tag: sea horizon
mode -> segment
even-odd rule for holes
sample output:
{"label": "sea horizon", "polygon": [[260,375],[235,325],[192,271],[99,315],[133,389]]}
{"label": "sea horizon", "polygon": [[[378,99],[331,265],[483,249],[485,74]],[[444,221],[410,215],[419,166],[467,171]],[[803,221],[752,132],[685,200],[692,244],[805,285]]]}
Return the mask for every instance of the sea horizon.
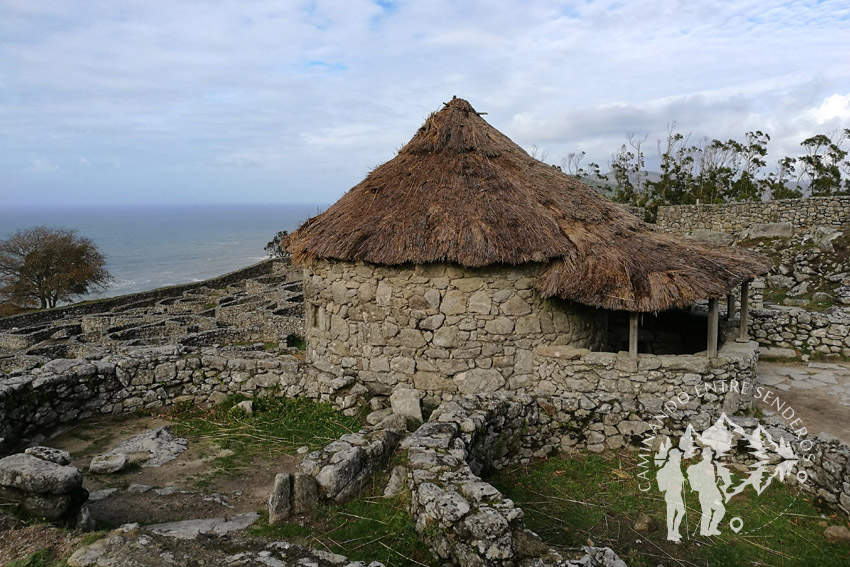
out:
{"label": "sea horizon", "polygon": [[74,299],[78,301],[119,296],[168,286],[202,281],[252,265],[268,257],[263,247],[281,230],[293,231],[302,222],[328,206],[323,204],[225,204],[53,205],[4,206],[0,211],[0,240],[19,230],[41,225],[76,230],[79,236],[90,238],[106,258],[107,267],[114,280],[106,288]]}

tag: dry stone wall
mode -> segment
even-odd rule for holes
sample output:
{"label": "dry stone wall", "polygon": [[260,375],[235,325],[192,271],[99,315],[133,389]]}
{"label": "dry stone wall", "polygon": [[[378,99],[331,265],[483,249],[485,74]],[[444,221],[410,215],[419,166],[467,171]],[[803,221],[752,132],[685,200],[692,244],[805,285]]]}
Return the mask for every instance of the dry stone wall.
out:
{"label": "dry stone wall", "polygon": [[231,394],[242,394],[250,397],[276,395],[289,397],[306,396],[328,401],[352,414],[364,400],[365,388],[357,388],[352,379],[315,379],[303,371],[303,363],[294,354],[169,346],[133,349],[92,359],[56,359],[42,366],[8,376],[0,383],[0,439],[14,440],[50,427],[98,415],[121,414],[143,408],[147,409],[183,403],[218,403]]}
{"label": "dry stone wall", "polygon": [[307,361],[323,373],[339,376],[355,376],[375,394],[388,394],[397,384],[406,384],[438,396],[521,387],[532,382],[534,347],[571,344],[578,347],[599,348],[605,341],[605,312],[559,301],[541,300],[531,287],[541,266],[473,269],[464,269],[446,265],[406,266],[398,268],[361,264],[319,262],[305,270],[304,289],[305,294]]}
{"label": "dry stone wall", "polygon": [[703,230],[730,233],[738,233],[754,225],[776,223],[788,223],[798,228],[813,228],[819,226],[829,226],[836,227],[850,223],[850,196],[839,196],[835,197],[816,197],[759,202],[737,203],[710,205],[684,205],[659,207],[656,225],[660,228],[677,232],[690,232]]}
{"label": "dry stone wall", "polygon": [[270,259],[248,267],[212,279],[167,287],[95,301],[78,303],[52,309],[47,309],[8,317],[0,318],[0,330],[27,327],[59,319],[99,313],[109,310],[116,310],[139,304],[151,305],[161,300],[208,287],[222,287],[241,282],[249,278],[256,278],[270,275],[279,270],[282,262]]}
{"label": "dry stone wall", "polygon": [[839,355],[850,358],[850,311],[843,309],[832,309],[827,312],[810,312],[798,307],[782,306],[772,306],[772,309],[761,309],[753,310],[750,325],[751,332],[760,344],[799,351],[805,353],[817,352],[827,355]]}

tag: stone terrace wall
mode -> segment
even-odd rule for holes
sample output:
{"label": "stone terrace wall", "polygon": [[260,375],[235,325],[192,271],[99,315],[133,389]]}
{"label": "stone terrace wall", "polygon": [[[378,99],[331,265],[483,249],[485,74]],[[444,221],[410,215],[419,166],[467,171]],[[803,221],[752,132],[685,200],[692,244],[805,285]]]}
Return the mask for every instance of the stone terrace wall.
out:
{"label": "stone terrace wall", "polygon": [[798,228],[811,228],[819,226],[838,226],[850,224],[850,195],[837,197],[814,197],[799,199],[791,199],[762,202],[709,205],[687,205],[659,207],[656,224],[660,228],[677,232],[689,232],[697,230],[705,230],[729,233],[736,233],[757,224],[787,222]]}
{"label": "stone terrace wall", "polygon": [[604,343],[606,330],[604,311],[540,298],[532,288],[533,280],[543,266],[467,269],[441,264],[396,268],[362,264],[317,262],[305,270],[304,287],[306,322],[307,361],[322,372],[338,376],[355,376],[375,394],[388,394],[397,383],[408,384],[425,391],[448,393],[489,391],[531,383],[534,371],[532,349],[541,346],[570,344],[579,347],[597,348]]}
{"label": "stone terrace wall", "polygon": [[850,314],[847,310],[833,309],[826,313],[810,312],[798,307],[774,306],[770,309],[756,309],[751,312],[750,328],[753,335],[761,344],[807,352],[816,352],[850,357]]}
{"label": "stone terrace wall", "polygon": [[98,415],[121,414],[142,408],[148,409],[183,403],[218,403],[231,394],[239,393],[249,396],[283,395],[288,397],[307,396],[331,402],[343,410],[358,411],[357,405],[364,403],[365,388],[353,386],[353,379],[316,380],[303,371],[303,364],[296,356],[285,354],[205,348],[169,347],[142,348],[95,359],[56,359],[39,368],[4,378],[0,384],[0,439],[15,440],[34,431]]}
{"label": "stone terrace wall", "polygon": [[0,318],[0,330],[4,330],[19,327],[27,327],[68,317],[78,317],[84,315],[102,313],[123,306],[146,301],[154,302],[161,299],[181,295],[185,292],[205,287],[217,288],[240,282],[248,278],[253,278],[273,273],[278,266],[284,266],[280,261],[269,259],[248,267],[204,281],[160,288],[154,290],[88,302],[78,303],[52,309],[46,309],[3,318]]}

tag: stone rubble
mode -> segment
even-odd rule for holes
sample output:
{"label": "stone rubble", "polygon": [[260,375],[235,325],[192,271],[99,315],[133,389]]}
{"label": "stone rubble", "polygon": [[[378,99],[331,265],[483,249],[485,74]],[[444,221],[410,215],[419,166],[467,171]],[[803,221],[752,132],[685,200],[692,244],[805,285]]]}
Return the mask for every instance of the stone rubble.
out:
{"label": "stone rubble", "polygon": [[224,517],[188,520],[143,526],[142,530],[179,539],[197,539],[203,536],[221,536],[233,531],[246,529],[261,517],[255,511],[250,513],[238,514],[231,517]]}
{"label": "stone rubble", "polygon": [[107,455],[126,455],[129,461],[133,463],[139,463],[143,467],[157,467],[175,459],[189,447],[186,439],[178,438],[173,435],[168,427],[164,426],[146,431],[122,442],[107,452]]}
{"label": "stone rubble", "polygon": [[[226,537],[178,539],[168,535],[142,530],[137,524],[123,526],[97,541],[76,551],[67,561],[69,567],[181,567],[188,565],[218,565],[232,567],[367,567],[365,562],[353,562],[342,556],[285,542],[242,541],[237,545]],[[383,563],[371,562],[369,567],[383,567]]]}
{"label": "stone rubble", "polygon": [[0,459],[0,502],[13,504],[21,514],[27,517],[51,520],[67,519],[79,513],[89,494],[82,486],[83,479],[82,474],[76,467],[60,463],[69,462],[66,458],[67,453],[46,447],[38,447],[29,453],[19,453]]}
{"label": "stone rubble", "polygon": [[340,503],[347,501],[361,490],[371,478],[376,471],[382,469],[393,453],[402,435],[402,430],[394,428],[381,428],[380,424],[370,429],[366,429],[354,434],[348,434],[328,445],[322,451],[315,451],[307,455],[299,465],[299,471],[305,475],[314,479],[322,497]]}

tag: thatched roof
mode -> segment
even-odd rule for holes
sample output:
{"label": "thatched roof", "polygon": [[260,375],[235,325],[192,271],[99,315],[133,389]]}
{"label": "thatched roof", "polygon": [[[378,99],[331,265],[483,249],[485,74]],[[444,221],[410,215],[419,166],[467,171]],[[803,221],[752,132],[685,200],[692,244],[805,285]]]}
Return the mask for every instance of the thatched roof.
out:
{"label": "thatched roof", "polygon": [[428,119],[396,157],[377,168],[325,212],[308,220],[284,243],[296,263],[322,258],[390,265],[447,262],[473,268],[494,264],[550,263],[536,285],[544,296],[555,296],[593,306],[632,311],[653,311],[688,305],[701,298],[718,297],[742,281],[764,273],[768,267],[761,258],[741,249],[705,246],[652,232],[640,221],[581,182],[533,158],[488,123],[464,100],[455,98]]}

